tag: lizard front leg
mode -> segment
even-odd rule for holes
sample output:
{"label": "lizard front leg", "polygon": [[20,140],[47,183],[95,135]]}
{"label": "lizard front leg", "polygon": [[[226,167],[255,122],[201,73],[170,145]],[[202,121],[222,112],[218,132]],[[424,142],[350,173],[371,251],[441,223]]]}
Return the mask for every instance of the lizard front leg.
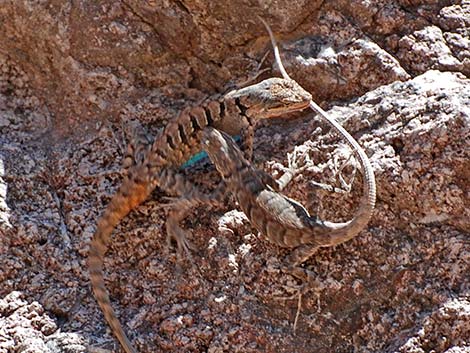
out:
{"label": "lizard front leg", "polygon": [[[270,186],[273,190],[277,192],[281,192],[290,182],[293,178],[308,167],[311,162],[307,155],[303,154],[299,155],[296,149],[287,155],[288,159],[288,166],[283,168],[284,172],[282,176],[277,180],[272,176],[268,173],[263,170],[256,170],[256,172],[263,183]],[[305,160],[303,166],[299,161],[301,158]]]}

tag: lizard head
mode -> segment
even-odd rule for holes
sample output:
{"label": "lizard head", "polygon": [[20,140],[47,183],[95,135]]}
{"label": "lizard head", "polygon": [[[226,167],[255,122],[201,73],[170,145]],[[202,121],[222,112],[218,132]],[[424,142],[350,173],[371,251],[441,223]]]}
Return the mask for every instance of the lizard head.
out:
{"label": "lizard head", "polygon": [[202,140],[201,138],[202,147],[206,152],[218,171],[224,179],[229,176],[238,169],[236,164],[243,163],[245,160],[242,153],[233,139],[228,134],[211,127],[206,127],[202,133]]}
{"label": "lizard head", "polygon": [[304,90],[298,83],[293,80],[280,78],[271,78],[238,90],[230,91],[225,97],[225,99],[232,99],[236,100],[237,104],[245,113],[249,117],[260,119],[277,117],[287,113],[302,110],[307,107],[312,98],[311,94]]}

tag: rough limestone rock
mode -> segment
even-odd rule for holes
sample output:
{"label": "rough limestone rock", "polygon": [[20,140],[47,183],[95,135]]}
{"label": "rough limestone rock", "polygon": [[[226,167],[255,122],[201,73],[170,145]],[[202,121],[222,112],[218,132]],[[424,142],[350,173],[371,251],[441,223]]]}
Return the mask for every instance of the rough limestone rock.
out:
{"label": "rough limestone rock", "polygon": [[[457,353],[470,351],[470,79],[470,3],[466,1],[379,0],[375,1],[155,1],[35,1],[3,1],[0,6],[0,352],[117,352],[120,348],[108,328],[91,291],[87,269],[88,247],[99,217],[119,185],[128,122],[139,121],[152,136],[183,108],[245,82],[279,75],[266,32],[256,15],[262,16],[273,27],[287,71],[364,146],[374,168],[377,181],[377,207],[367,228],[352,240],[335,248],[323,249],[304,264],[322,285],[310,287],[300,301],[295,288],[302,283],[279,271],[280,262],[287,253],[259,237],[235,204],[212,210],[200,206],[183,224],[196,248],[192,259],[179,264],[174,249],[166,250],[164,195],[158,191],[117,227],[105,261],[107,286],[116,312],[139,352],[293,352],[297,353],[328,352],[438,352]],[[324,219],[335,221],[351,219],[360,199],[362,178],[348,148],[315,113],[306,112],[260,125],[255,136],[255,164],[276,176],[281,173],[290,152],[309,157],[307,168],[284,191]],[[207,161],[183,171],[206,191],[214,187],[220,179]],[[341,193],[328,193],[312,186],[311,180],[345,190]]]}

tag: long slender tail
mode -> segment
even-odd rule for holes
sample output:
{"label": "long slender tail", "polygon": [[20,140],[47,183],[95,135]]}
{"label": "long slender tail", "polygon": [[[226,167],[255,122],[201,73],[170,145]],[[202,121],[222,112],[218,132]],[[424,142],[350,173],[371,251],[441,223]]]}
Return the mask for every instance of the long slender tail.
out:
{"label": "long slender tail", "polygon": [[372,215],[376,200],[376,186],[374,173],[372,167],[368,158],[364,151],[357,142],[342,126],[329,116],[318,106],[314,109],[312,105],[316,105],[312,100],[310,105],[313,109],[322,111],[321,114],[327,121],[340,135],[344,137],[358,159],[363,173],[363,195],[361,199],[359,207],[352,220],[343,223],[339,223],[324,221],[323,225],[332,230],[329,234],[331,243],[327,246],[336,245],[349,240],[356,236],[368,223]]}
{"label": "long slender tail", "polygon": [[[324,221],[323,224],[328,231],[330,238],[329,242],[324,246],[332,246],[344,242],[353,238],[366,226],[372,215],[372,212],[375,206],[376,196],[376,186],[374,172],[367,156],[361,147],[353,137],[338,123],[332,118],[319,106],[311,99],[309,106],[319,114],[346,140],[347,144],[351,147],[361,166],[364,181],[363,188],[363,196],[361,200],[359,208],[352,220],[343,223],[339,223]],[[260,21],[264,24],[269,34],[273,48],[276,62],[284,79],[291,79],[284,67],[281,60],[279,50],[275,39],[271,29],[267,23],[259,16]]]}
{"label": "long slender tail", "polygon": [[89,269],[92,287],[95,296],[104,314],[106,320],[110,326],[112,331],[115,335],[126,352],[127,353],[137,353],[124,332],[120,323],[111,305],[109,295],[104,283],[103,266],[104,257],[113,230],[120,221],[134,208],[144,201],[148,196],[152,190],[147,184],[143,182],[139,183],[132,179],[126,178],[117,193],[115,194],[98,223],[97,229],[94,235],[90,246],[89,257]]}

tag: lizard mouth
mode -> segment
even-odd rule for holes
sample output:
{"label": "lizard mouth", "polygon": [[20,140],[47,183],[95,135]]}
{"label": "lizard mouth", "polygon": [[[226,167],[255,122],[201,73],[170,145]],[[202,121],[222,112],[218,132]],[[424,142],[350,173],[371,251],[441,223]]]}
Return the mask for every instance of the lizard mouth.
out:
{"label": "lizard mouth", "polygon": [[281,116],[285,114],[292,113],[290,112],[300,111],[308,107],[310,102],[306,101],[305,102],[301,102],[293,104],[289,104],[289,106],[270,107],[264,112],[263,113],[261,117],[264,118],[273,118]]}

